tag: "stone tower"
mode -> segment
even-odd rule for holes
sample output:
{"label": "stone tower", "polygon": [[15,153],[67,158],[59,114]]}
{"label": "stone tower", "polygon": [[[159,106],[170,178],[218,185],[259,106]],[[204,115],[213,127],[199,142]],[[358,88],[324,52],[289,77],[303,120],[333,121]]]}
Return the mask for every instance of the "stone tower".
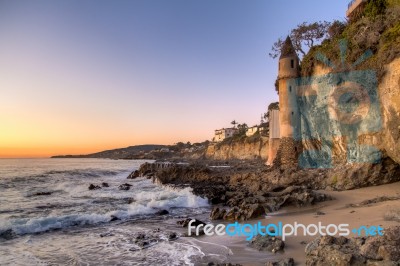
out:
{"label": "stone tower", "polygon": [[296,94],[298,78],[300,76],[299,65],[299,59],[296,53],[291,40],[288,35],[284,43],[279,60],[278,82],[279,94],[279,109],[280,143],[277,158],[280,162],[279,163],[283,165],[297,165],[297,158],[301,148],[301,145],[295,140],[294,135],[298,131],[299,123],[299,114]]}

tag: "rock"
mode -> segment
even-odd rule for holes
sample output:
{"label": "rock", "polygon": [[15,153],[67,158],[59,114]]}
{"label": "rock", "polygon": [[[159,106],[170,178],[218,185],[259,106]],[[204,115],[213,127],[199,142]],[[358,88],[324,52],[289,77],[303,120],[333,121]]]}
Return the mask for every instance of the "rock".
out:
{"label": "rock", "polygon": [[38,192],[33,195],[37,196],[50,195],[53,193],[51,192]]}
{"label": "rock", "polygon": [[284,241],[279,238],[272,236],[267,235],[263,236],[261,235],[257,235],[249,242],[249,246],[255,248],[260,251],[267,251],[275,253],[275,252],[279,251],[283,251],[284,247],[285,246]]}
{"label": "rock", "polygon": [[132,185],[127,183],[123,184],[122,183],[119,187],[119,190],[129,190]]}
{"label": "rock", "polygon": [[397,226],[386,229],[383,236],[378,236],[370,237],[366,239],[364,245],[361,246],[360,250],[360,254],[369,259],[377,260],[396,261],[400,261],[400,226]]}
{"label": "rock", "polygon": [[374,265],[397,265],[400,260],[400,225],[386,229],[383,236],[372,236],[360,238],[353,238],[325,236],[319,237],[310,242],[306,247],[306,265]]}
{"label": "rock", "polygon": [[128,179],[134,179],[140,176],[140,174],[139,170],[136,170],[132,172],[127,178]]}
{"label": "rock", "polygon": [[175,232],[169,232],[167,235],[167,237],[169,241],[176,240],[178,238],[178,234]]}
{"label": "rock", "polygon": [[101,189],[101,187],[97,185],[90,184],[88,188],[90,190],[96,190]]}
{"label": "rock", "polygon": [[321,211],[317,211],[316,214],[317,215],[321,216],[319,215],[325,215],[325,213]]}
{"label": "rock", "polygon": [[244,208],[242,208],[243,212],[244,212],[245,220],[256,218],[262,215],[265,215],[265,210],[263,206],[259,204],[250,204],[252,205],[248,205]]}
{"label": "rock", "polygon": [[183,227],[188,227],[188,225],[191,220],[196,220],[190,225],[194,226],[197,226],[201,224],[204,225],[205,225],[207,224],[199,220],[195,219],[188,218],[184,220],[177,221],[177,224]]}
{"label": "rock", "polygon": [[9,230],[6,230],[2,232],[0,232],[0,238],[2,238],[6,240],[10,240],[16,237],[16,236],[15,232],[11,229],[7,229]]}
{"label": "rock", "polygon": [[224,209],[220,209],[217,207],[213,208],[213,209],[210,214],[210,219],[214,220],[218,220],[223,219],[225,214],[226,214],[226,210]]}
{"label": "rock", "polygon": [[226,263],[218,263],[210,262],[206,265],[211,266],[242,266],[242,264],[238,264]]}
{"label": "rock", "polygon": [[109,184],[105,182],[103,182],[102,185],[102,187],[109,187]]}
{"label": "rock", "polygon": [[155,213],[157,215],[167,215],[170,213],[166,210],[160,210]]}
{"label": "rock", "polygon": [[101,237],[114,236],[114,234],[110,232],[105,232],[107,233],[101,233],[100,236]]}
{"label": "rock", "polygon": [[242,221],[256,218],[262,215],[265,215],[265,211],[264,207],[260,204],[253,204],[245,205],[247,204],[242,204],[240,208],[236,206],[232,208],[227,212],[225,211],[221,213],[215,209],[214,213],[210,214],[216,217],[221,217],[225,220],[234,221]]}
{"label": "rock", "polygon": [[223,217],[224,220],[233,221],[240,221],[244,220],[244,218],[239,208],[237,207],[233,207],[227,212],[226,213]]}
{"label": "rock", "polygon": [[119,220],[121,219],[116,216],[112,215],[111,216],[110,222]]}
{"label": "rock", "polygon": [[280,260],[278,261],[268,262],[264,265],[267,266],[293,266],[295,265],[294,262],[293,258],[287,258],[285,259]]}

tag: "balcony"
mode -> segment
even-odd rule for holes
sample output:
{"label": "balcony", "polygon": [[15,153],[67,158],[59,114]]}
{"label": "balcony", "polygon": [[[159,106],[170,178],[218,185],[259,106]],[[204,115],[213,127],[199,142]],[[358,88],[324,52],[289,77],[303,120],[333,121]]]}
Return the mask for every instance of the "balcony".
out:
{"label": "balcony", "polygon": [[356,14],[359,14],[365,6],[365,4],[369,1],[367,0],[353,0],[348,4],[348,8],[346,12],[346,16],[349,18],[353,17],[355,13]]}

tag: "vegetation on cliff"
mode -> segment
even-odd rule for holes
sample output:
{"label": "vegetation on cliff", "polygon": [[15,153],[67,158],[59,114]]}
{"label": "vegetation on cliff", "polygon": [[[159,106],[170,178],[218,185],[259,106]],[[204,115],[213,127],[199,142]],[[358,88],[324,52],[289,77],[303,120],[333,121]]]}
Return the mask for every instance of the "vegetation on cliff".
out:
{"label": "vegetation on cliff", "polygon": [[[393,61],[395,58],[400,56],[400,0],[381,0],[377,1],[370,1],[364,10],[362,17],[346,23],[340,22],[335,22],[331,24],[329,36],[319,45],[313,46],[301,61],[301,72],[302,76],[312,76],[315,65],[319,63],[316,58],[318,54],[322,54],[332,61],[340,61],[340,54],[339,43],[343,40],[347,41],[346,70],[364,70],[366,69],[375,70],[379,79],[381,79],[384,73],[384,66]],[[373,52],[370,58],[359,64],[354,64],[367,51]],[[343,69],[337,69],[337,71],[343,71]]]}

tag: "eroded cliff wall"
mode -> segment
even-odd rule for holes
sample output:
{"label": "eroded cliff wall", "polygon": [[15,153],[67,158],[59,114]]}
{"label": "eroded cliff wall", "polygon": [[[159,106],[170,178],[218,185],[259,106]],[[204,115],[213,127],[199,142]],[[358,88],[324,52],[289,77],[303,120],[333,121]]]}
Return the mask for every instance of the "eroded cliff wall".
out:
{"label": "eroded cliff wall", "polygon": [[222,160],[226,160],[235,159],[244,160],[261,159],[266,160],[268,153],[268,137],[263,137],[253,138],[252,137],[230,142],[222,143],[213,143],[208,146],[205,153],[205,157],[208,159]]}

